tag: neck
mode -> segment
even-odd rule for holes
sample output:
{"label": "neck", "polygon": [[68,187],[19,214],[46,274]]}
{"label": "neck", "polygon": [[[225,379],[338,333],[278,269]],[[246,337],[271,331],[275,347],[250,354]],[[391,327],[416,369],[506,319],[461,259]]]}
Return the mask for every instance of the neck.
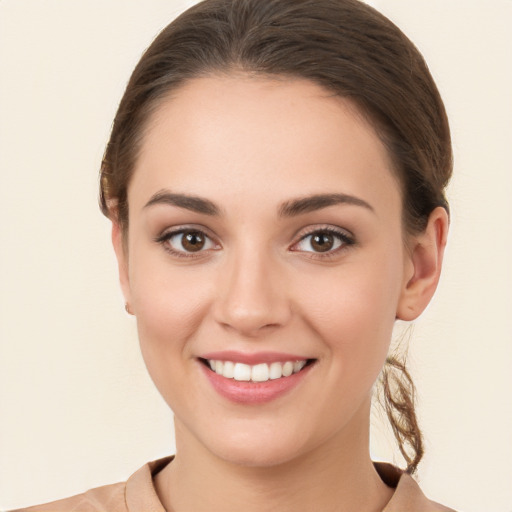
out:
{"label": "neck", "polygon": [[289,512],[299,510],[307,511],[320,510],[327,512],[344,511],[377,512],[382,510],[394,492],[382,482],[370,459],[368,430],[352,433],[342,432],[312,450],[293,459],[273,466],[257,467],[234,464],[217,457],[191,438],[189,433],[177,424],[176,428],[177,454],[176,459],[155,477],[155,487],[165,509],[172,512],[213,510],[217,506],[225,512],[237,512],[243,507],[244,512],[269,511]]}

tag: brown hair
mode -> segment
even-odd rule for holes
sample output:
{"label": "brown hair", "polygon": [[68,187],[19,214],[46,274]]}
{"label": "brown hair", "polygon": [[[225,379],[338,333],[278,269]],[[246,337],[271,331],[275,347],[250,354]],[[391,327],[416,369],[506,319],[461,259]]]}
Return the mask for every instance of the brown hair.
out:
{"label": "brown hair", "polygon": [[[402,188],[404,229],[410,233],[423,231],[432,210],[439,205],[449,209],[443,192],[452,171],[452,155],[448,122],[441,98],[424,60],[411,41],[390,21],[371,7],[357,0],[205,0],[186,11],[162,31],[144,54],[134,71],[119,106],[101,167],[100,202],[103,213],[119,222],[125,232],[128,224],[127,190],[143,138],[148,119],[167,95],[188,80],[207,75],[240,71],[261,75],[298,77],[311,80],[337,95],[352,100],[368,118],[387,147]],[[423,454],[422,440],[414,409],[414,387],[404,363],[393,357],[388,359],[382,374],[385,406],[409,472],[414,472]]]}

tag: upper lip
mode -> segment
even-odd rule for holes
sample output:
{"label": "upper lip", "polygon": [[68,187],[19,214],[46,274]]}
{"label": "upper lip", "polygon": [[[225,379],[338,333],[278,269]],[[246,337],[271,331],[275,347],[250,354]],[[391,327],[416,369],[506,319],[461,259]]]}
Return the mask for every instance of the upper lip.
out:
{"label": "upper lip", "polygon": [[282,362],[283,363],[289,361],[302,361],[312,359],[301,355],[287,353],[273,352],[260,352],[250,353],[234,351],[218,351],[201,355],[200,358],[208,360],[229,361],[243,363],[249,365],[254,365],[264,363]]}

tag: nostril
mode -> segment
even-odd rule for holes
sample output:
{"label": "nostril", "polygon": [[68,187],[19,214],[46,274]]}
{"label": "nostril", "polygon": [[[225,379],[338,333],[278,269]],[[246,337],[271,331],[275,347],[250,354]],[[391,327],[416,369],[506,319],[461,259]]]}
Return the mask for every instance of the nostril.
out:
{"label": "nostril", "polygon": [[213,309],[216,321],[225,328],[230,328],[245,335],[252,336],[259,335],[262,331],[267,332],[287,323],[291,315],[290,307],[285,290],[277,277],[273,277],[268,269],[261,267],[255,270],[260,264],[251,264],[250,258],[242,258],[234,264],[234,268],[230,269],[231,275],[223,278],[219,286]]}

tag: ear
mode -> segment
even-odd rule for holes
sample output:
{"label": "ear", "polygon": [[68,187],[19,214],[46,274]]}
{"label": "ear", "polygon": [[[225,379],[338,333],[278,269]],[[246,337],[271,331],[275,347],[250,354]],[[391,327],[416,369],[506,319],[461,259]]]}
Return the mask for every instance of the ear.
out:
{"label": "ear", "polygon": [[430,215],[426,229],[420,234],[412,236],[408,243],[405,267],[404,280],[396,314],[397,319],[409,321],[415,319],[424,311],[431,299],[437,287],[439,281],[444,251],[446,244],[449,221],[447,212],[443,207],[436,207]]}
{"label": "ear", "polygon": [[112,241],[118,264],[119,278],[122,291],[127,305],[131,303],[131,296],[129,276],[128,265],[127,245],[126,243],[125,236],[121,227],[117,221],[112,221]]}

